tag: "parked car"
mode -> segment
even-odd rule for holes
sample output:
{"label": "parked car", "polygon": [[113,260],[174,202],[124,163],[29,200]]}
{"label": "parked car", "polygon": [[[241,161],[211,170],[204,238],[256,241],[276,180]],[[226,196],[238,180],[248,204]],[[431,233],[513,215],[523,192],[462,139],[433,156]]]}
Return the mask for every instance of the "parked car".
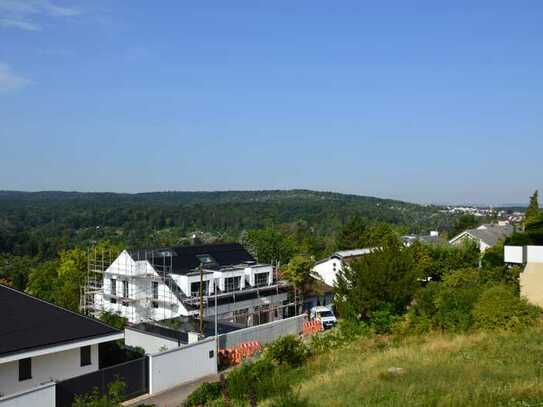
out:
{"label": "parked car", "polygon": [[318,320],[322,322],[324,329],[332,328],[337,324],[337,320],[333,312],[330,308],[323,306],[315,306],[310,311],[310,320]]}

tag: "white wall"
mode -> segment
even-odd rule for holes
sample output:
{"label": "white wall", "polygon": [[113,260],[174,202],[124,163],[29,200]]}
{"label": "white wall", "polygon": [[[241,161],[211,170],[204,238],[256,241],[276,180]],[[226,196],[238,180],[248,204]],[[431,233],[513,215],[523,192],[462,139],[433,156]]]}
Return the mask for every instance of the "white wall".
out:
{"label": "white wall", "polygon": [[7,395],[26,390],[38,386],[43,383],[53,380],[59,381],[94,371],[98,369],[98,345],[91,345],[91,365],[80,367],[80,348],[72,349],[31,358],[32,362],[32,378],[27,380],[21,381],[18,380],[18,361],[16,361],[0,364],[0,393]]}
{"label": "white wall", "polygon": [[[337,275],[342,268],[342,260],[335,258],[331,258],[314,266],[312,271],[320,276],[324,282],[326,284],[332,287],[335,285],[336,281]],[[335,265],[335,271],[334,268],[334,263]]]}
{"label": "white wall", "polygon": [[527,257],[526,262],[529,263],[543,263],[543,246],[527,246]]}
{"label": "white wall", "polygon": [[521,264],[524,262],[523,255],[523,247],[521,246],[504,246],[504,262],[507,263],[512,263]]}
{"label": "white wall", "polygon": [[0,399],[0,407],[55,407],[56,400],[55,399],[56,394],[55,392],[56,388],[54,382],[48,383],[23,392],[17,393]]}
{"label": "white wall", "polygon": [[[181,384],[191,382],[207,376],[212,375],[217,373],[217,360],[216,343],[215,338],[210,338],[199,342],[150,356],[149,358],[150,374],[149,378],[150,386],[149,393],[154,394],[163,391]],[[210,359],[210,352],[212,352],[212,356]]]}
{"label": "white wall", "polygon": [[153,354],[179,347],[178,342],[174,340],[128,328],[125,328],[125,345],[143,348],[147,354]]}

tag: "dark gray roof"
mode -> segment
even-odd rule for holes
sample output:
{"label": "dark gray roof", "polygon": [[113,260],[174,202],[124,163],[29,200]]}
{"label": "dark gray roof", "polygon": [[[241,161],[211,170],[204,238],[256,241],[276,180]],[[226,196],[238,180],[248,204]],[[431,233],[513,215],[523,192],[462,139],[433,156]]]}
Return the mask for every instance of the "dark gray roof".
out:
{"label": "dark gray roof", "polygon": [[[147,259],[156,267],[164,267],[166,271],[176,274],[186,274],[198,268],[201,262],[204,262],[204,268],[209,269],[218,269],[250,263],[255,263],[255,259],[239,243],[228,243],[224,244],[215,244],[191,246],[182,246],[167,248],[135,251],[130,253],[131,257],[135,260],[140,260]],[[210,263],[205,263],[204,259],[210,259]]]}
{"label": "dark gray roof", "polygon": [[496,245],[498,241],[506,238],[512,235],[514,230],[513,226],[508,224],[504,225],[486,224],[488,225],[481,225],[485,227],[483,228],[469,229],[452,239],[451,242],[456,240],[464,233],[466,233],[490,246]]}
{"label": "dark gray roof", "polygon": [[0,284],[0,313],[1,317],[0,332],[0,356],[38,349],[118,333],[119,331],[101,322],[57,306],[14,289]]}

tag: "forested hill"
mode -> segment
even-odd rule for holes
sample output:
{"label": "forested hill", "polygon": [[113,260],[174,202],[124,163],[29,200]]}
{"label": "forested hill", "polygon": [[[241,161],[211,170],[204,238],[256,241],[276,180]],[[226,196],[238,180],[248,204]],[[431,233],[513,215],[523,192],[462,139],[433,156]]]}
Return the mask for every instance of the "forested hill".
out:
{"label": "forested hill", "polygon": [[54,256],[62,248],[88,244],[94,240],[108,239],[120,241],[131,246],[162,244],[173,244],[195,231],[214,235],[224,240],[238,239],[243,231],[270,226],[301,229],[319,236],[332,236],[354,215],[358,215],[370,223],[388,223],[408,232],[427,231],[434,228],[446,230],[452,226],[449,215],[439,212],[440,208],[371,197],[304,190],[272,190],[266,191],[186,192],[160,192],[131,194],[64,192],[55,191],[37,192],[0,191],[0,252],[24,255]]}
{"label": "forested hill", "polygon": [[353,203],[373,205],[392,205],[396,207],[413,208],[420,208],[420,205],[394,200],[358,195],[306,190],[264,190],[260,191],[175,191],[140,193],[133,194],[104,192],[105,193],[52,191],[29,192],[17,191],[0,191],[0,202],[53,204],[68,202],[95,203],[107,205],[113,203],[158,203],[167,205],[194,204],[238,203],[255,202],[279,202],[296,200],[311,201],[333,201],[347,203]]}

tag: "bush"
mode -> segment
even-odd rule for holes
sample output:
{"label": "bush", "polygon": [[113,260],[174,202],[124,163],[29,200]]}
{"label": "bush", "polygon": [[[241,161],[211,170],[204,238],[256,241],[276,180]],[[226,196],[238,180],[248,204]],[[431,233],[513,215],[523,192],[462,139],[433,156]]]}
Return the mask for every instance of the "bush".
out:
{"label": "bush", "polygon": [[509,286],[501,285],[489,288],[483,292],[474,308],[473,313],[475,321],[477,327],[485,329],[514,329],[528,326],[533,324],[539,316],[541,311],[538,307],[528,304],[526,300],[517,296]]}
{"label": "bush", "polygon": [[291,388],[290,390],[282,394],[278,397],[272,400],[269,406],[272,407],[309,407],[310,405],[309,401],[305,398],[300,397],[299,392],[294,392]]}
{"label": "bush", "polygon": [[394,325],[399,319],[398,315],[393,314],[391,307],[384,307],[381,310],[375,311],[370,314],[370,325],[376,333],[381,334],[390,333]]}
{"label": "bush", "polygon": [[444,330],[457,331],[466,331],[473,327],[474,321],[472,311],[475,304],[478,299],[481,292],[481,287],[458,288],[444,287],[439,291],[436,300],[437,312],[433,319],[435,326]]}
{"label": "bush", "polygon": [[77,395],[72,405],[74,407],[120,407],[125,395],[126,385],[122,380],[118,379],[108,385],[107,395],[102,395],[96,387],[92,392],[84,395]]}
{"label": "bush", "polygon": [[293,335],[288,335],[290,336],[281,337],[270,345],[266,350],[265,357],[281,366],[296,367],[300,367],[309,355],[309,349],[302,341]]}
{"label": "bush", "polygon": [[211,401],[218,399],[221,395],[221,385],[218,381],[213,383],[204,383],[191,393],[185,402],[185,406],[187,407],[205,405]]}
{"label": "bush", "polygon": [[227,377],[227,390],[230,397],[236,400],[248,400],[251,395],[255,395],[258,400],[262,400],[275,394],[286,391],[290,388],[290,384],[282,369],[278,369],[269,359],[262,359],[252,363],[244,363],[239,367],[233,370]]}

